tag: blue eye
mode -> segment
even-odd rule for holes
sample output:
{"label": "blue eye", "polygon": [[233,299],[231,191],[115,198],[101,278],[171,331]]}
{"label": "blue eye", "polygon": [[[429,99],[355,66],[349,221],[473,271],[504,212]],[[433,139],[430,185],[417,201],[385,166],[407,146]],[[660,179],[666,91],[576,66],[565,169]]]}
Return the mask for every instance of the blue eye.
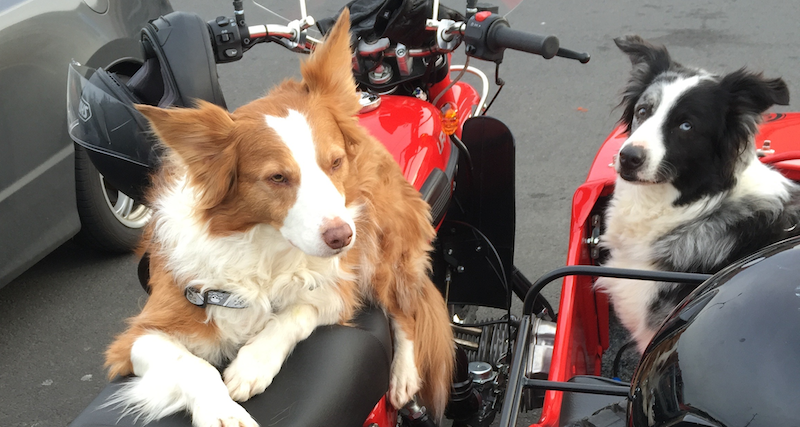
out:
{"label": "blue eye", "polygon": [[678,127],[683,131],[688,131],[692,129],[692,124],[688,122],[684,122]]}

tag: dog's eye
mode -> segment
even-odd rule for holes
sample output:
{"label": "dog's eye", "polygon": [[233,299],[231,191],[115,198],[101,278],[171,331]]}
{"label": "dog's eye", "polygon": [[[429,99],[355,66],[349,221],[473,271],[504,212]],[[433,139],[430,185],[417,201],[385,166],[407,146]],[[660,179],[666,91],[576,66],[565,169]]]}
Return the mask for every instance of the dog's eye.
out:
{"label": "dog's eye", "polygon": [[285,176],[281,174],[275,174],[270,177],[270,180],[276,183],[285,183],[287,180]]}
{"label": "dog's eye", "polygon": [[640,106],[636,111],[636,114],[637,118],[642,118],[646,116],[648,112],[648,108],[644,106]]}
{"label": "dog's eye", "polygon": [[335,170],[339,168],[342,164],[342,158],[338,158],[334,160],[332,164],[332,169]]}
{"label": "dog's eye", "polygon": [[692,129],[692,124],[689,122],[684,122],[680,124],[679,129],[683,131],[688,131]]}

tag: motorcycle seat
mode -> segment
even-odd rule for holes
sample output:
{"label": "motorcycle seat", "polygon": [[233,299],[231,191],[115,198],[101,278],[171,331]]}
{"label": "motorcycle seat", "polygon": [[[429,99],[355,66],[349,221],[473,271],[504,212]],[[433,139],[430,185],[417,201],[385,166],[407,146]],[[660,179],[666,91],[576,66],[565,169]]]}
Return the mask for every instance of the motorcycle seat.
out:
{"label": "motorcycle seat", "polygon": [[[241,404],[261,426],[299,427],[316,426],[362,426],[371,411],[388,390],[392,351],[391,333],[387,317],[380,308],[368,307],[357,314],[351,326],[334,325],[319,327],[305,340],[299,343],[271,384],[264,392]],[[120,408],[101,407],[129,378],[114,379],[72,423],[70,427],[94,427],[109,426],[136,427],[145,425],[130,416],[122,416]],[[181,412],[148,424],[147,427],[191,427],[191,420],[188,414]]]}

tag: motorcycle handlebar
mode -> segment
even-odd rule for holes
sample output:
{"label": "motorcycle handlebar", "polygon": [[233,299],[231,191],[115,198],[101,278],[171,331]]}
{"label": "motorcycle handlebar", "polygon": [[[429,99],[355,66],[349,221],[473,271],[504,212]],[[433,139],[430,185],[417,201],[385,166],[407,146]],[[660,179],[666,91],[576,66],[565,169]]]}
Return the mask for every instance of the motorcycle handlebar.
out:
{"label": "motorcycle handlebar", "polygon": [[248,27],[250,37],[256,39],[270,36],[286,38],[291,38],[295,36],[294,32],[288,26],[268,24],[270,25],[256,25]]}
{"label": "motorcycle handlebar", "polygon": [[[507,48],[539,55],[547,59],[557,56],[576,60],[586,64],[590,58],[588,54],[560,48],[558,39],[551,35],[540,35],[512,29],[506,20],[496,14],[480,14],[470,18],[467,22],[439,21],[430,20],[427,24],[428,30],[444,29],[443,33],[451,37],[459,37],[455,41],[445,40],[431,48],[409,49],[407,54],[412,57],[451,52],[463,40],[467,45],[466,53],[481,59],[495,61],[502,59],[503,51]],[[308,17],[301,21],[293,21],[286,25],[257,25],[247,27],[244,41],[246,50],[256,43],[271,40],[280,42],[284,47],[300,52],[310,52],[319,41],[306,35],[304,30],[313,24],[313,18]],[[390,57],[395,55],[394,48],[389,46],[381,53]],[[370,52],[358,52],[362,56],[369,56]]]}
{"label": "motorcycle handlebar", "polygon": [[487,35],[487,42],[493,49],[502,48],[508,48],[539,55],[547,59],[553,58],[559,51],[559,40],[554,36],[550,35],[544,36],[536,34],[515,30],[499,22],[491,28]]}
{"label": "motorcycle handlebar", "polygon": [[560,49],[559,41],[555,36],[549,35],[545,36],[512,29],[502,16],[485,12],[481,12],[472,16],[464,26],[463,34],[467,55],[488,61],[501,62],[506,48],[522,51],[539,55],[547,59],[557,56],[578,60],[583,63],[589,62],[589,54],[579,53],[566,49]]}

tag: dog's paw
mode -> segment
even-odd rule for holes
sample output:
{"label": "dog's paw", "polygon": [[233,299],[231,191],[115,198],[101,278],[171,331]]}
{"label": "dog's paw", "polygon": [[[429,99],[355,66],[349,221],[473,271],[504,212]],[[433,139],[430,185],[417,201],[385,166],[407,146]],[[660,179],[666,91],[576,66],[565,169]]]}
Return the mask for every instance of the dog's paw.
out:
{"label": "dog's paw", "polygon": [[243,348],[239,354],[224,372],[223,378],[231,398],[236,401],[242,402],[247,400],[253,396],[263,392],[270,385],[280,369],[283,361],[272,357],[259,357]]}
{"label": "dog's paw", "polygon": [[192,408],[192,423],[194,427],[258,427],[258,423],[250,416],[245,409],[235,402],[228,400],[223,400],[204,404],[199,404]]}
{"label": "dog's paw", "polygon": [[421,386],[421,381],[416,367],[413,362],[409,363],[403,363],[396,358],[392,368],[392,374],[390,382],[389,393],[390,402],[395,408],[400,409],[408,403],[419,390]]}

